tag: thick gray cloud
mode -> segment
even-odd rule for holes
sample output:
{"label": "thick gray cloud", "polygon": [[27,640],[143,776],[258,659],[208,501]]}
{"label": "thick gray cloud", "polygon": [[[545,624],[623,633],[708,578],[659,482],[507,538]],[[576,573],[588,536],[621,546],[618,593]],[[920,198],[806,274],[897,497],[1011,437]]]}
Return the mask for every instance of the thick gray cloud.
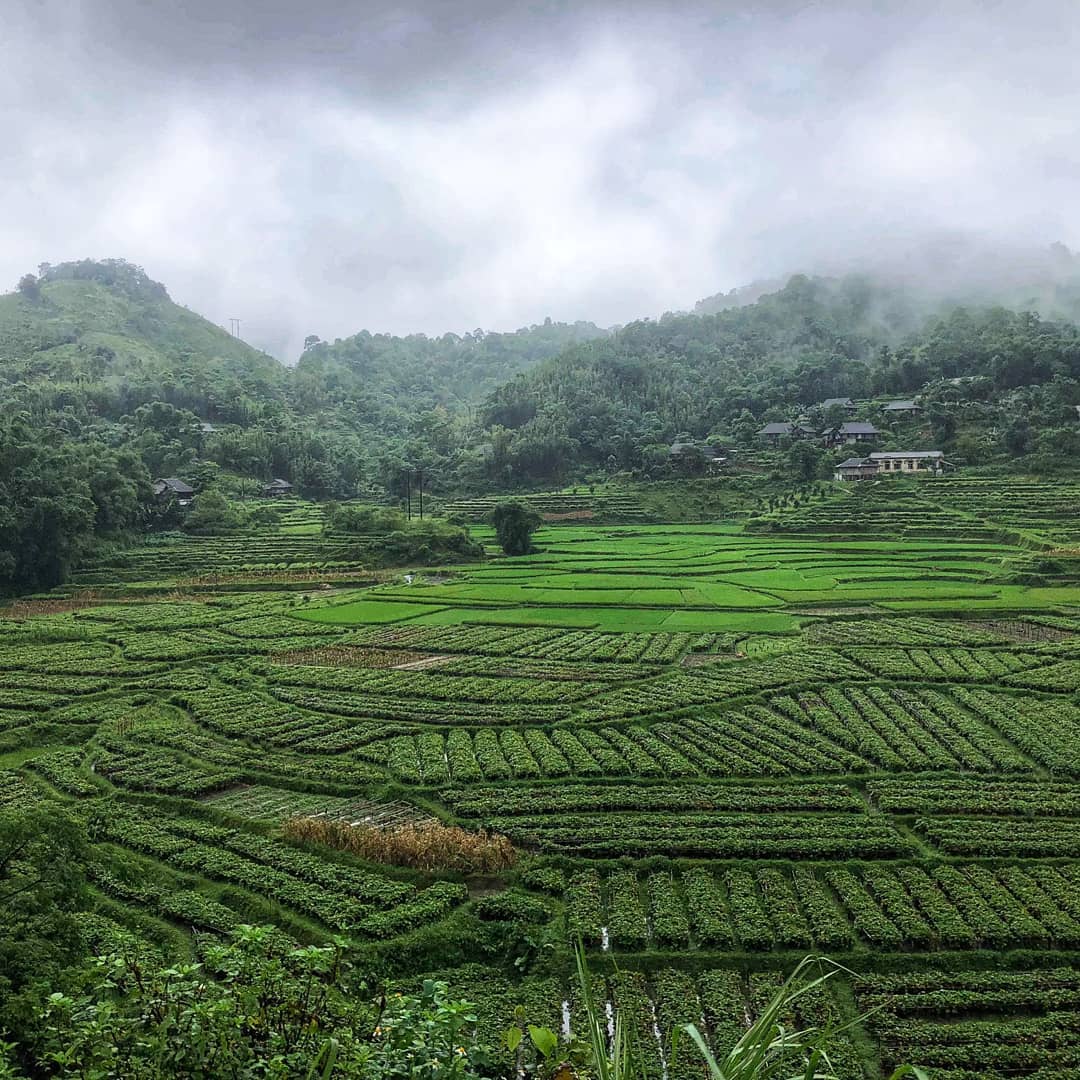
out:
{"label": "thick gray cloud", "polygon": [[183,302],[221,323],[239,315],[247,339],[289,359],[306,333],[340,337],[362,328],[398,332],[512,328],[545,316],[613,323],[674,308],[755,278],[879,256],[947,228],[995,243],[1080,244],[1080,84],[1074,61],[1080,41],[1080,7],[1074,3],[774,3],[770,4],[405,2],[259,0],[12,0],[0,44],[0,206],[0,280],[12,283],[39,261],[118,255],[142,264]]}

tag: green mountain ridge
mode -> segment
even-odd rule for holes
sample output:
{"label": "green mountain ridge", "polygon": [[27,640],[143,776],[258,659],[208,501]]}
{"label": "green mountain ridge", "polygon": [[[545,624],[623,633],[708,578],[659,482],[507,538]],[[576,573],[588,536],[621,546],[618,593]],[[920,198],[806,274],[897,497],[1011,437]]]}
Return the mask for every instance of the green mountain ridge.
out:
{"label": "green mountain ridge", "polygon": [[[999,307],[929,308],[930,282],[921,291],[866,274],[835,278],[794,276],[774,292],[759,286],[699,303],[697,313],[675,313],[606,331],[590,323],[533,325],[515,332],[395,336],[362,332],[329,343],[313,338],[291,368],[171,301],[165,288],[123,260],[85,261],[44,268],[0,300],[0,397],[9,413],[24,413],[40,430],[136,451],[152,476],[177,475],[237,483],[282,477],[316,498],[347,498],[361,491],[403,494],[406,473],[422,469],[434,493],[456,494],[561,483],[601,473],[630,472],[642,477],[668,474],[668,446],[684,438],[751,447],[761,422],[794,418],[829,397],[927,396],[928,404],[955,405],[949,379],[984,379],[959,421],[927,411],[928,425],[904,435],[957,451],[971,464],[1039,451],[1038,432],[1066,430],[1071,407],[1079,402],[1076,325]],[[1079,261],[1065,249],[1053,249],[1031,269],[1033,286],[1025,290],[1023,266],[1008,278],[988,270],[971,288],[988,297],[998,285],[1022,296],[1055,279],[1059,304],[1080,293]]]}
{"label": "green mountain ridge", "polygon": [[171,301],[166,290],[138,268],[117,260],[102,262],[87,261],[46,268],[39,278],[0,298],[0,372],[7,385],[30,384],[46,379],[55,384],[96,385],[106,412],[124,409],[136,400],[170,396],[178,407],[195,408],[206,414],[234,412],[243,396],[271,397],[284,385],[282,365],[199,315]]}

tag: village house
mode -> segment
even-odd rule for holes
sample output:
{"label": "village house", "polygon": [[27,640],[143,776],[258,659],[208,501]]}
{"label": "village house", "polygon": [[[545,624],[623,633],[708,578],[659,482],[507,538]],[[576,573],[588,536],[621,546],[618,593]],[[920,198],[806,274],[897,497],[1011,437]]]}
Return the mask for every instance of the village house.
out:
{"label": "village house", "polygon": [[799,423],[787,422],[775,422],[767,424],[758,431],[758,437],[775,445],[783,438],[798,438],[816,435],[814,430]]}
{"label": "village house", "polygon": [[870,458],[877,463],[881,472],[911,472],[928,471],[941,472],[945,465],[943,452],[939,450],[929,450],[927,451],[910,451],[876,452],[871,454]]}
{"label": "village house", "polygon": [[182,507],[188,506],[194,498],[195,493],[193,487],[176,477],[156,479],[153,485],[153,494],[161,501],[175,499],[178,505]]}
{"label": "village house", "polygon": [[705,443],[700,443],[689,441],[676,441],[669,447],[669,459],[674,463],[680,462],[697,454],[701,455],[707,468],[711,470],[718,468],[724,464],[726,459],[715,446]]}
{"label": "village house", "polygon": [[848,459],[835,466],[834,477],[836,481],[854,481],[872,479],[891,474],[908,474],[922,472],[940,473],[946,466],[942,450],[875,452],[866,457]]}
{"label": "village house", "polygon": [[877,463],[868,458],[860,458],[856,457],[845,460],[835,467],[834,478],[838,481],[855,481],[876,478],[878,471]]}
{"label": "village house", "polygon": [[853,400],[849,397],[837,397],[825,399],[820,406],[823,411],[827,411],[831,408],[836,407],[840,407],[850,414],[856,410],[856,406]]}
{"label": "village house", "polygon": [[881,436],[881,432],[871,423],[860,421],[848,421],[834,428],[826,429],[822,434],[826,446],[837,446],[843,444],[875,440]]}
{"label": "village house", "polygon": [[914,400],[895,400],[887,403],[883,406],[883,411],[889,415],[911,417],[916,416],[922,411],[922,407]]}
{"label": "village house", "polygon": [[292,493],[293,485],[289,482],[283,479],[276,478],[263,487],[263,495],[269,497],[288,495]]}

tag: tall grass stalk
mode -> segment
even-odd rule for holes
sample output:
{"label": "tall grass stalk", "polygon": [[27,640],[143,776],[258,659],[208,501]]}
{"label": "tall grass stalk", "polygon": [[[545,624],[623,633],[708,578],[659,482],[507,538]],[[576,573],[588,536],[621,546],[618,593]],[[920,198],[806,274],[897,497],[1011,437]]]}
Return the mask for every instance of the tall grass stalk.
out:
{"label": "tall grass stalk", "polygon": [[[798,1030],[785,1026],[785,1018],[791,1015],[799,999],[816,989],[843,969],[825,958],[809,957],[803,959],[734,1046],[714,1052],[699,1029],[691,1023],[682,1027],[691,1045],[702,1057],[710,1080],[841,1080],[833,1070],[828,1051],[830,1041],[866,1019],[864,1015],[836,1028]],[[586,1028],[582,1042],[585,1060],[578,1063],[581,1072],[596,1080],[648,1080],[640,1045],[618,1009],[615,1013],[613,1035],[609,1041],[607,1017],[594,995],[584,947],[579,940],[574,953]],[[912,1077],[916,1080],[930,1080],[925,1072],[914,1065],[903,1065],[894,1072],[890,1080]],[[672,1072],[683,1045],[677,1029],[671,1036],[668,1071]]]}

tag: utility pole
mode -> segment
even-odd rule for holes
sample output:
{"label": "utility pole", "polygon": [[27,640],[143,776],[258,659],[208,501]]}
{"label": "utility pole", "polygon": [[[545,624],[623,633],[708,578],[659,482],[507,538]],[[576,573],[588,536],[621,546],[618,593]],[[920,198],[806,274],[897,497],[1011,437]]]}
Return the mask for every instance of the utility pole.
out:
{"label": "utility pole", "polygon": [[230,317],[230,334],[235,337],[240,338],[240,319],[235,317]]}
{"label": "utility pole", "polygon": [[423,471],[422,468],[418,470],[419,504],[419,517],[422,522],[424,514],[423,509]]}
{"label": "utility pole", "polygon": [[412,478],[411,469],[406,469],[407,503],[407,520],[411,521],[412,513]]}

